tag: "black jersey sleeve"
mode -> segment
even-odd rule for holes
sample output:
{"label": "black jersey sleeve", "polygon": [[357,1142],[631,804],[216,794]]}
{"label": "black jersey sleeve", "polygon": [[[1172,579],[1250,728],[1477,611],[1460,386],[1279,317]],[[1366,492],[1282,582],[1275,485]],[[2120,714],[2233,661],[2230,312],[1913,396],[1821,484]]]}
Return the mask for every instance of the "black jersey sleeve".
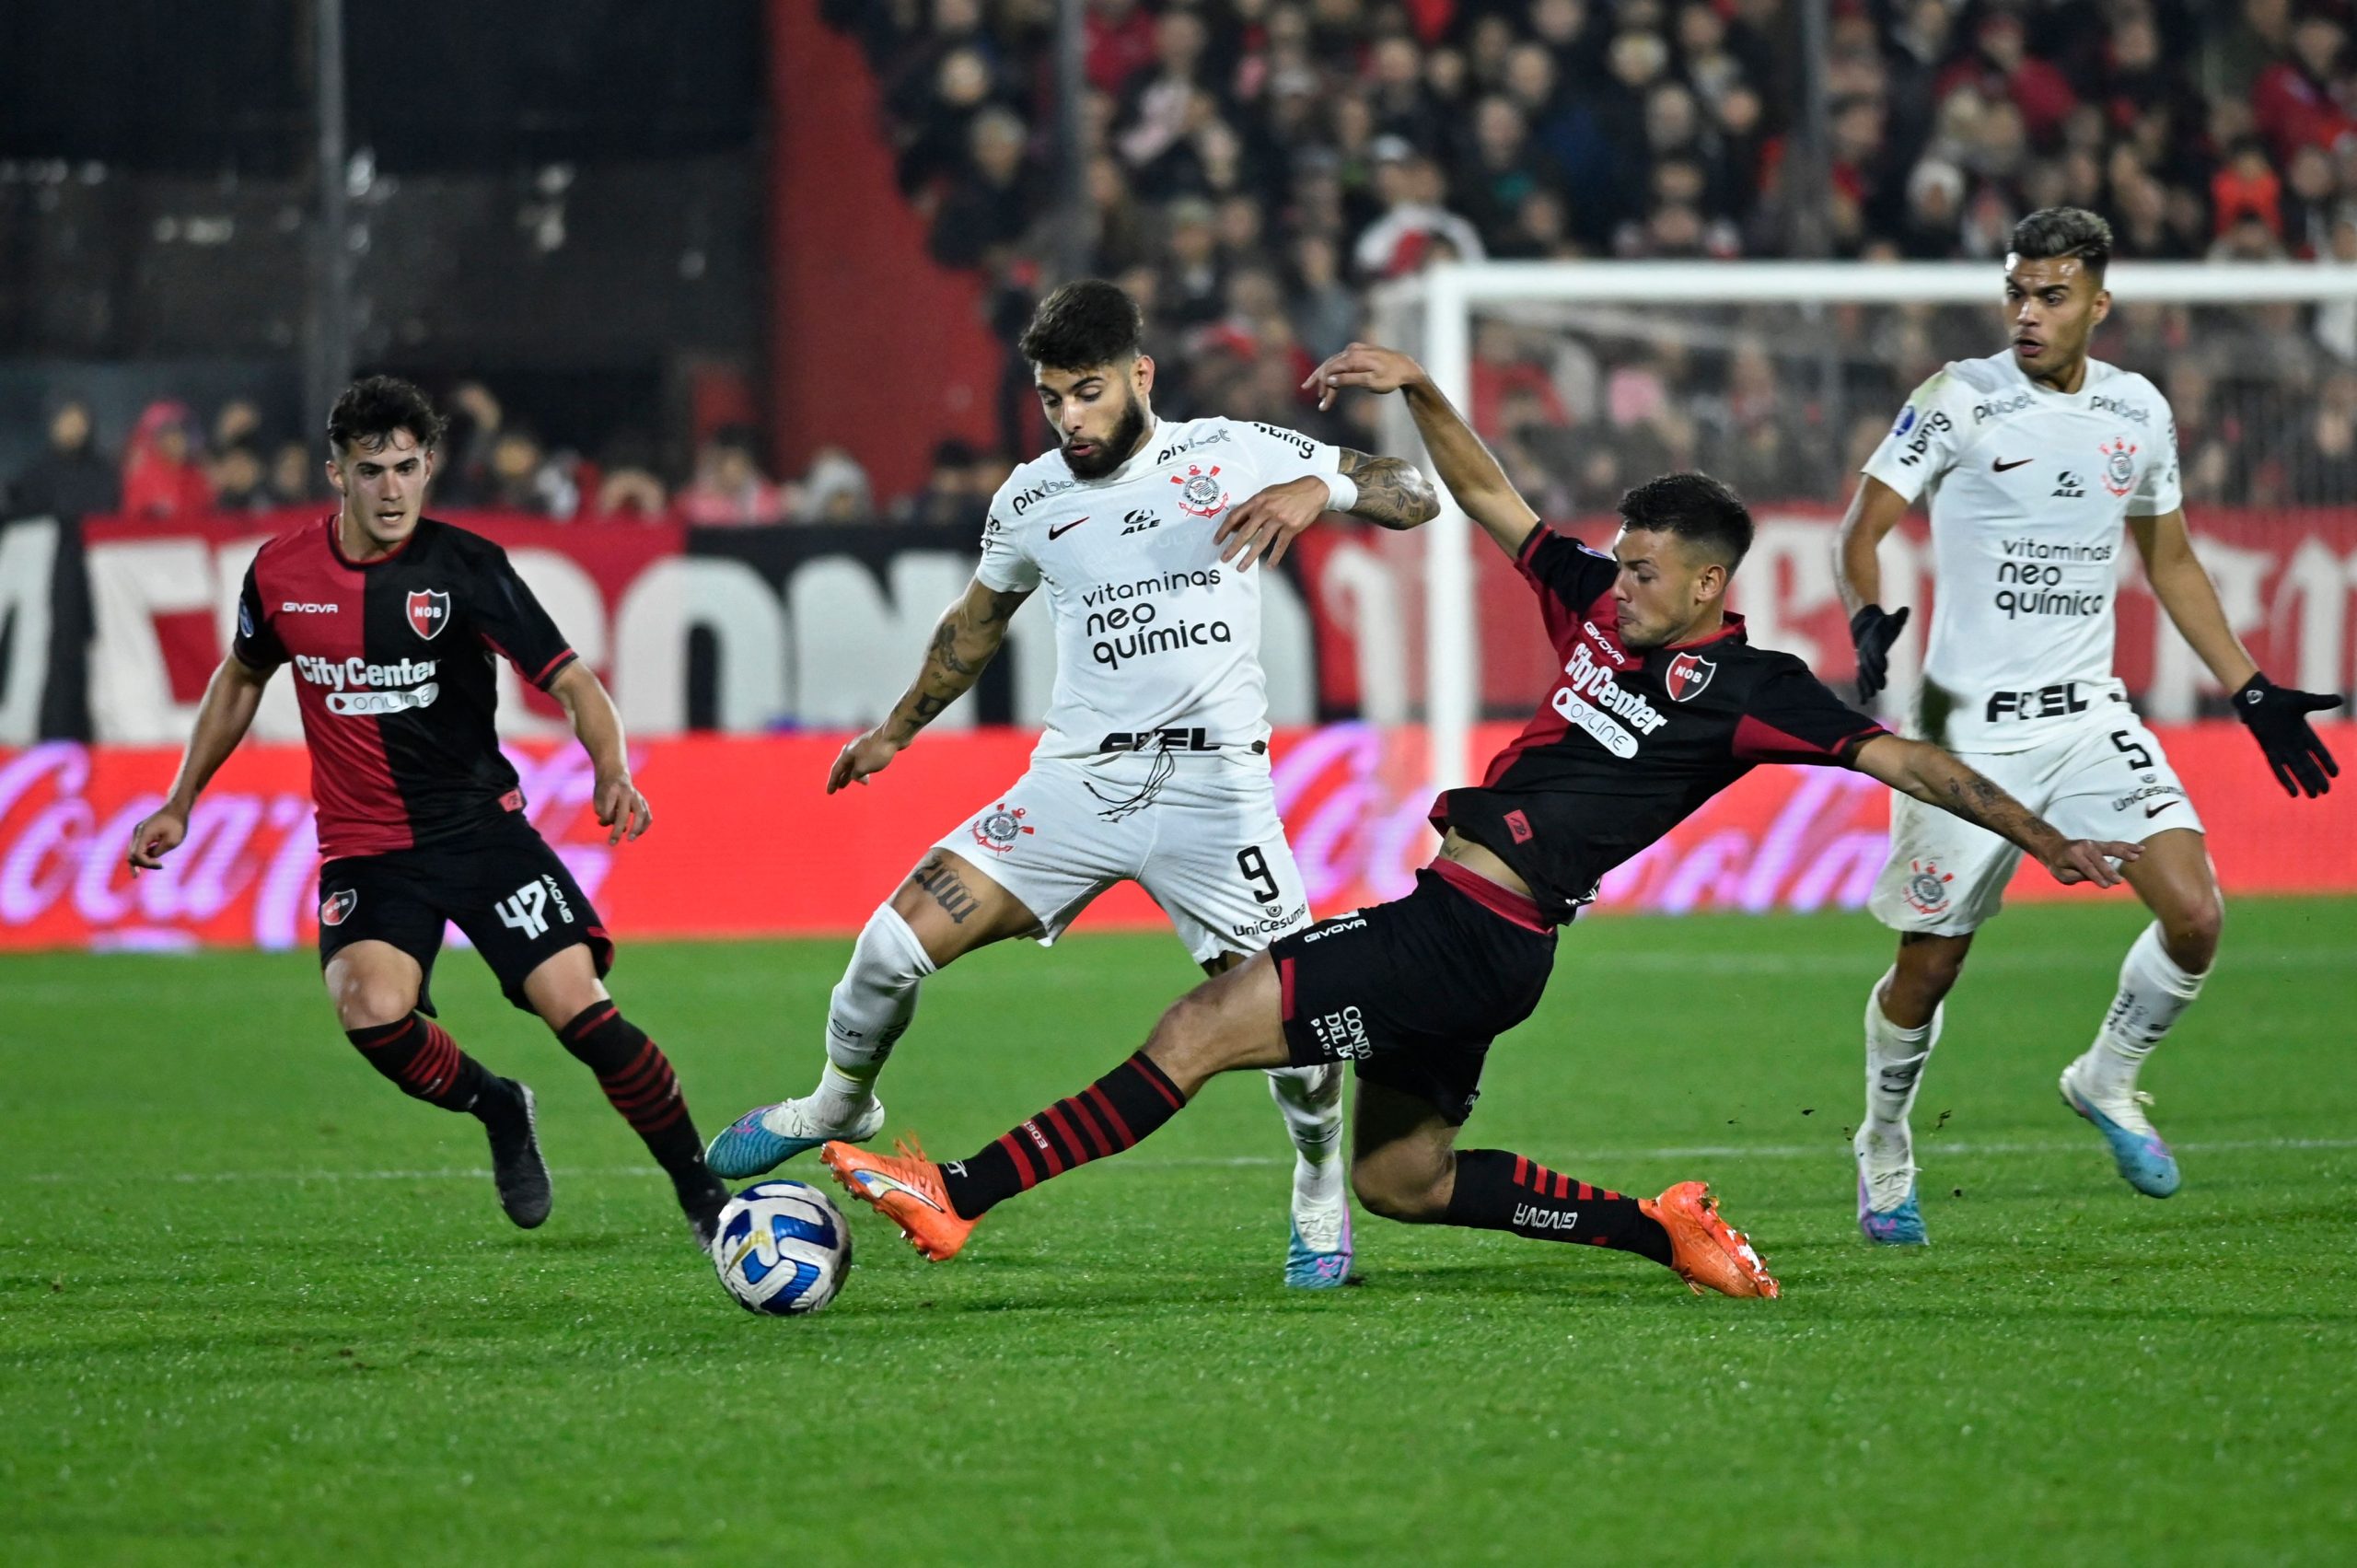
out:
{"label": "black jersey sleeve", "polygon": [[1754,689],[1737,723],[1732,745],[1735,757],[1741,761],[1847,766],[1862,743],[1887,732],[1882,725],[1844,703],[1798,660],[1781,656]]}
{"label": "black jersey sleeve", "polygon": [[494,651],[508,660],[528,681],[544,690],[576,656],[548,613],[514,569],[505,551],[493,548],[474,575],[471,589],[475,630]]}
{"label": "black jersey sleeve", "polygon": [[232,655],[251,669],[268,671],[287,661],[289,656],[269,618],[258,587],[255,564],[250,564],[244,576],[238,605],[237,631],[232,643]]}
{"label": "black jersey sleeve", "polygon": [[1619,568],[1614,559],[1542,524],[1533,529],[1515,560],[1516,569],[1544,598],[1552,598],[1572,609],[1584,609],[1611,587]]}

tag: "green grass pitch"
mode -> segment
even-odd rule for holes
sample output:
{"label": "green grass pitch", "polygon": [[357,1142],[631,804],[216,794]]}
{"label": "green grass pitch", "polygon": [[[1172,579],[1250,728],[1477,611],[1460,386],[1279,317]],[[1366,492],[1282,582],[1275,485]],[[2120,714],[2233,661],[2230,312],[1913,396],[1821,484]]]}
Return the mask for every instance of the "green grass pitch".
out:
{"label": "green grass pitch", "polygon": [[[558,1203],[543,1231],[516,1233],[496,1214],[475,1125],[402,1100],[337,1037],[308,955],[0,958],[0,1561],[9,1564],[423,1563],[1835,1562],[2307,1563],[2357,1558],[2357,904],[2247,900],[2233,909],[2220,972],[2145,1076],[2187,1179],[2166,1203],[2134,1197],[2053,1082],[2090,1034],[2141,915],[2117,903],[2019,909],[1991,928],[1958,994],[1917,1117],[1930,1250],[1871,1251],[1854,1232],[1847,1131],[1860,1101],[1859,1011],[1889,943],[1864,916],[1592,921],[1567,933],[1547,1004],[1497,1051],[1468,1144],[1515,1147],[1583,1178],[1640,1192],[1707,1177],[1783,1277],[1781,1303],[1690,1299],[1669,1274],[1617,1254],[1360,1219],[1361,1288],[1312,1296],[1280,1287],[1287,1168],[1280,1127],[1257,1074],[1228,1079],[1148,1145],[1003,1208],[955,1264],[927,1266],[855,1205],[858,1263],[839,1303],[813,1320],[757,1320],[724,1299],[630,1132],[538,1025],[505,1007],[470,954],[447,956],[436,992],[461,1042],[538,1089]],[[1191,973],[1168,937],[1078,937],[1051,955],[1022,945],[979,955],[936,981],[885,1085],[892,1126],[958,1154],[1118,1061]],[[707,1133],[749,1103],[806,1087],[843,943],[625,947],[617,993],[672,1052]]]}

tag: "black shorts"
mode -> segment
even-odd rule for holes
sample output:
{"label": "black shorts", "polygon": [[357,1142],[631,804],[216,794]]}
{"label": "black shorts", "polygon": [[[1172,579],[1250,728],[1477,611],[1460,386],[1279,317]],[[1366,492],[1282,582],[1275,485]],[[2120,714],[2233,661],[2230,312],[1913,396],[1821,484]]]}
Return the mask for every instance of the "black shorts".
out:
{"label": "black shorts", "polygon": [[562,859],[520,816],[510,816],[451,843],[327,861],[319,876],[319,954],[322,967],[343,947],[361,940],[381,940],[413,957],[422,968],[419,1009],[434,1016],[428,985],[447,923],[456,924],[481,953],[514,1006],[531,1011],[522,991],[525,979],[548,958],[578,943],[588,943],[599,976],[610,970],[614,948],[600,919]]}
{"label": "black shorts", "polygon": [[1487,908],[1430,870],[1422,870],[1413,891],[1401,900],[1335,917],[1278,939],[1271,949],[1279,970],[1286,1039],[1292,1062],[1299,1066],[1350,1060],[1359,1078],[1426,1100],[1455,1126],[1470,1115],[1492,1039],[1525,1020],[1537,1006],[1551,969],[1557,941],[1553,930],[1534,929]]}

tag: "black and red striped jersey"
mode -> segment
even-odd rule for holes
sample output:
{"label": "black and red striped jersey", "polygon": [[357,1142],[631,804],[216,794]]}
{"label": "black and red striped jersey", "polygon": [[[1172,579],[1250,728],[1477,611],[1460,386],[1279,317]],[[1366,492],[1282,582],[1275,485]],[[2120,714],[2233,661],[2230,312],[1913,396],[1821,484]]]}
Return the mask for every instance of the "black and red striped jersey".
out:
{"label": "black and red striped jersey", "polygon": [[1526,541],[1515,566],[1538,593],[1550,638],[1564,664],[1549,699],[1517,738],[1492,760],[1480,786],[1446,791],[1435,804],[1431,820],[1492,850],[1521,877],[1550,920],[1564,921],[1590,899],[1604,875],[1648,846],[1759,762],[1847,765],[1861,743],[1887,731],[1840,701],[1793,655],[1751,646],[1737,614],[1710,638],[1648,650],[1626,649],[1618,635],[1615,560],[1541,526]]}
{"label": "black and red striped jersey", "polygon": [[260,550],[243,582],[233,653],[245,665],[262,671],[291,664],[309,755],[320,853],[328,857],[378,854],[454,839],[522,805],[517,774],[499,749],[494,727],[494,657],[506,657],[527,679],[543,690],[575,656],[496,543],[463,529],[424,517],[401,549],[381,559],[354,563],[343,553],[333,516],[277,536]]}

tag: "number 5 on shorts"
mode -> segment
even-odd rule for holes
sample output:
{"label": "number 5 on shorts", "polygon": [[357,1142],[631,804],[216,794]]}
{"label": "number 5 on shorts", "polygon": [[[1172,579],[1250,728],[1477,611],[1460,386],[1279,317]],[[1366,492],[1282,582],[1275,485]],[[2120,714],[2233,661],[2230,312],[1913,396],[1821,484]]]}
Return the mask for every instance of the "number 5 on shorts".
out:
{"label": "number 5 on shorts", "polygon": [[2140,744],[2130,739],[2128,730],[2112,731],[2109,738],[2117,749],[2126,757],[2131,768],[2141,772],[2153,769],[2154,761],[2151,752]]}
{"label": "number 5 on shorts", "polygon": [[1236,858],[1248,888],[1256,900],[1263,903],[1273,903],[1279,900],[1280,889],[1261,850],[1254,845],[1239,851]]}

